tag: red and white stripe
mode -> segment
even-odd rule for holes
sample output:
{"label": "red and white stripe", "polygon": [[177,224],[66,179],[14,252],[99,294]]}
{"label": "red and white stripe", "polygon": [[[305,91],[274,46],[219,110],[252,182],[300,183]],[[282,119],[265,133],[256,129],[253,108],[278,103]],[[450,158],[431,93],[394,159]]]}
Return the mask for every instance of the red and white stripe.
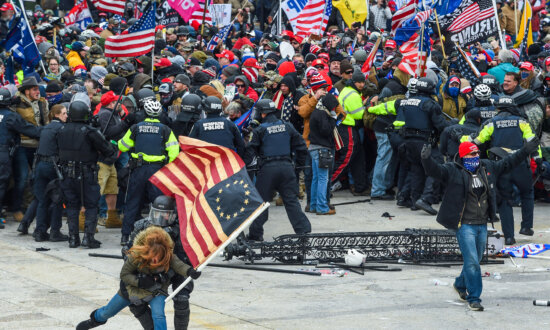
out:
{"label": "red and white stripe", "polygon": [[414,77],[418,77],[420,74],[420,70],[421,64],[426,62],[427,56],[427,52],[419,52],[418,46],[420,38],[419,34],[415,34],[410,40],[406,42],[400,47],[400,51],[403,56],[398,68],[403,71]]}
{"label": "red and white stripe", "polygon": [[490,7],[480,11],[480,14],[477,21],[479,21],[490,18],[490,17],[494,16],[494,8],[492,7]]}
{"label": "red and white stripe", "polygon": [[328,21],[328,17],[324,14],[326,7],[326,0],[310,0],[306,6],[303,9],[298,16],[291,20],[292,25],[296,27],[295,34],[304,37],[313,34],[318,35],[322,34],[326,28]]}
{"label": "red and white stripe", "polygon": [[456,19],[448,28],[447,30],[451,32],[458,32],[471,25],[478,21],[480,16],[480,11],[478,3],[474,3],[466,8]]}
{"label": "red and white stripe", "polygon": [[432,15],[433,11],[433,9],[430,9],[430,10],[419,12],[414,19],[418,24],[420,26]]}
{"label": "red and white stripe", "polygon": [[140,56],[149,52],[150,52],[154,45],[155,37],[155,30],[152,29],[132,33],[128,33],[116,36],[109,37],[105,42],[105,57],[131,57]]}
{"label": "red and white stripe", "polygon": [[251,67],[243,67],[242,70],[243,75],[248,79],[250,83],[256,83],[258,82],[259,70],[255,68]]}
{"label": "red and white stripe", "polygon": [[[201,2],[200,4],[199,2],[199,6],[195,7],[195,11],[193,12],[189,21],[189,24],[191,24],[195,21],[199,23],[197,24],[202,24],[203,20],[203,16],[205,3]],[[207,7],[205,18],[205,24],[212,25],[212,17]]]}
{"label": "red and white stripe", "polygon": [[395,35],[395,33],[396,29],[400,27],[403,23],[413,17],[414,17],[416,10],[417,4],[417,0],[411,0],[408,4],[404,6],[397,11],[395,13],[392,18],[392,20],[391,35]]}
{"label": "red and white stripe", "polygon": [[104,11],[120,15],[120,16],[124,16],[125,7],[126,1],[124,0],[97,0],[93,2],[96,8],[100,11]]}

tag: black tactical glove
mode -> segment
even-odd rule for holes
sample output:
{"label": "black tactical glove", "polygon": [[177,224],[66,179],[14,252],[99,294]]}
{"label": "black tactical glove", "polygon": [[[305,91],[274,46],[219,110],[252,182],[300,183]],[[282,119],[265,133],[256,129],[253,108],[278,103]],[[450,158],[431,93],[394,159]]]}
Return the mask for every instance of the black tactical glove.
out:
{"label": "black tactical glove", "polygon": [[451,130],[450,136],[453,141],[460,142],[461,137],[462,139],[463,134],[462,130],[457,128],[455,128]]}
{"label": "black tactical glove", "polygon": [[536,151],[537,151],[540,141],[538,138],[535,137],[529,141],[526,144],[525,142],[525,147],[526,151],[530,154]]}
{"label": "black tactical glove", "polygon": [[193,279],[195,280],[199,278],[201,274],[201,272],[196,270],[192,268],[188,270],[187,275]]}
{"label": "black tactical glove", "polygon": [[431,150],[432,148],[430,144],[424,144],[422,149],[421,152],[421,157],[422,159],[426,159],[430,158],[431,154]]}
{"label": "black tactical glove", "polygon": [[124,121],[128,126],[132,126],[135,122],[136,121],[136,117],[135,113],[128,113],[124,119]]}
{"label": "black tactical glove", "polygon": [[534,159],[537,166],[536,171],[536,172],[541,174],[545,172],[546,171],[546,167],[545,167],[543,162],[543,158],[538,157]]}
{"label": "black tactical glove", "polygon": [[140,273],[137,277],[138,277],[138,287],[144,289],[148,289],[156,285],[156,282],[154,277],[150,275]]}

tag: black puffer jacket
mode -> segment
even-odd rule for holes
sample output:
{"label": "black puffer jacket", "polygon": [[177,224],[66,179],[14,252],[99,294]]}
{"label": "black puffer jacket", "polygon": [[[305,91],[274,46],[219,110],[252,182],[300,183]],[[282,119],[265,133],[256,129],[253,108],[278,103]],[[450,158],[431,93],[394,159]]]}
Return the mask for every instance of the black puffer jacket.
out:
{"label": "black puffer jacket", "polygon": [[[439,212],[436,221],[448,229],[455,229],[459,228],[464,214],[469,188],[469,178],[470,174],[466,171],[456,157],[454,162],[450,162],[443,164],[439,164],[431,158],[422,159],[422,163],[426,174],[435,178],[445,183],[447,187],[445,191]],[[496,212],[497,208],[496,197],[496,183],[500,175],[511,170],[527,158],[529,154],[525,146],[515,153],[499,161],[488,160],[484,159],[480,160],[480,165],[478,172],[482,179],[489,188],[488,195],[489,209],[488,213],[489,217],[488,221],[493,222],[499,221]]]}

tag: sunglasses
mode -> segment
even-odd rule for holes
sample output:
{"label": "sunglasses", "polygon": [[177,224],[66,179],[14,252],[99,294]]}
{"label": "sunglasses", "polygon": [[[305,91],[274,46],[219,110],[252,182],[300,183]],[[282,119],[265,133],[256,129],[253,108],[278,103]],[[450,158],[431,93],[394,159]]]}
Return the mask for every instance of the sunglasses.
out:
{"label": "sunglasses", "polygon": [[317,65],[319,66],[315,66],[315,68],[320,69],[324,69],[324,66]]}
{"label": "sunglasses", "polygon": [[353,72],[353,70],[349,70],[344,72],[346,74],[352,74]]}
{"label": "sunglasses", "polygon": [[238,88],[243,88],[246,86],[242,84],[236,84],[235,86]]}

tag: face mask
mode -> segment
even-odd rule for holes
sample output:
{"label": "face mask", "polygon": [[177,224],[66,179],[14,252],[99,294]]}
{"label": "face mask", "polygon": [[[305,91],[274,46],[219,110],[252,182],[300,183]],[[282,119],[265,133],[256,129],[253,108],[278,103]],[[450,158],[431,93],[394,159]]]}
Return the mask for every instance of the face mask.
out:
{"label": "face mask", "polygon": [[169,94],[162,94],[161,97],[161,103],[162,105],[166,105],[170,103],[172,97],[172,93],[167,93]]}
{"label": "face mask", "polygon": [[480,159],[478,155],[477,157],[467,158],[463,158],[463,166],[469,171],[473,173],[478,169],[480,163]]}
{"label": "face mask", "polygon": [[521,72],[521,74],[520,74],[522,79],[526,79],[528,78],[530,73],[528,72]]}
{"label": "face mask", "polygon": [[276,64],[266,63],[265,65],[266,71],[275,71],[276,69]]}
{"label": "face mask", "polygon": [[56,104],[60,102],[64,94],[60,93],[59,94],[51,96],[46,97],[47,100],[50,105],[52,105]]}
{"label": "face mask", "polygon": [[298,74],[302,74],[304,71],[306,67],[304,63],[299,62],[295,61],[294,63],[296,70]]}
{"label": "face mask", "polygon": [[449,87],[449,95],[452,97],[457,97],[459,93],[459,88],[457,87]]}

